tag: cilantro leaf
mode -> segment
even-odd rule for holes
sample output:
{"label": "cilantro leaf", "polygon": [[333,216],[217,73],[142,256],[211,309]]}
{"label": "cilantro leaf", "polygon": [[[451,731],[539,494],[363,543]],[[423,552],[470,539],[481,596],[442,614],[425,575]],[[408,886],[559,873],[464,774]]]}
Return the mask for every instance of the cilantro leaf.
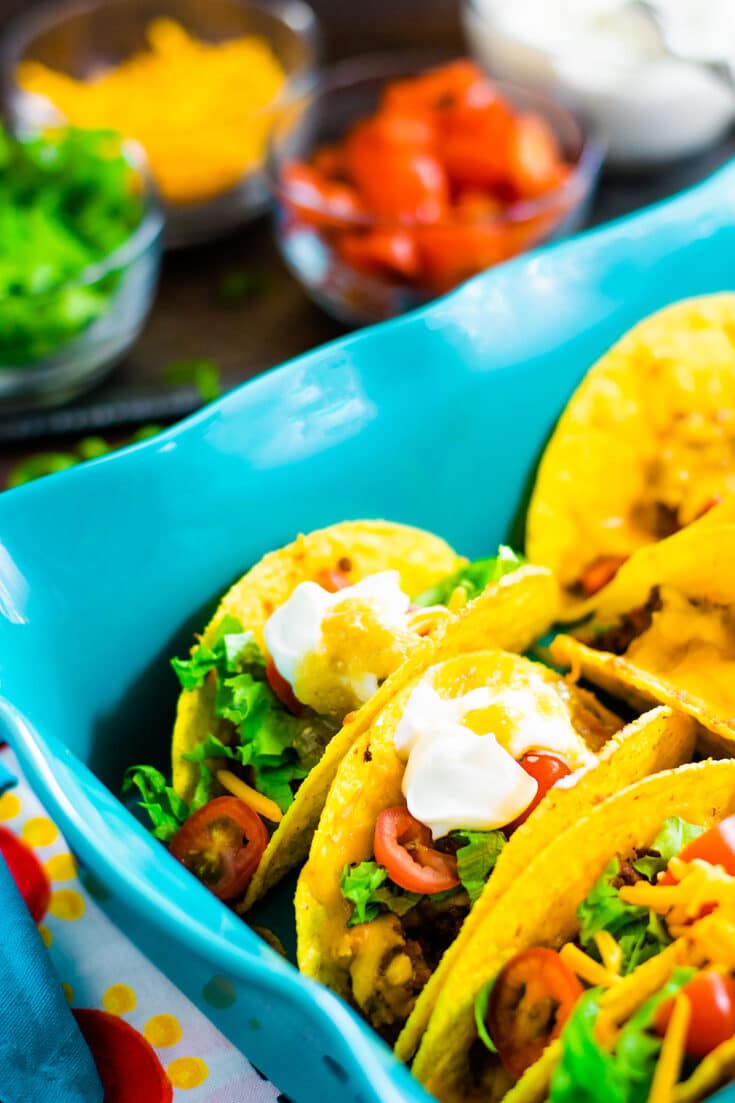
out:
{"label": "cilantro leaf", "polygon": [[599,956],[594,939],[595,935],[604,930],[612,934],[620,944],[623,956],[621,971],[623,975],[627,975],[640,964],[661,951],[671,940],[663,924],[658,917],[647,908],[631,905],[622,901],[618,890],[613,883],[620,873],[619,859],[614,858],[606,867],[601,876],[587,897],[576,910],[580,926],[579,940],[583,949],[599,960]]}
{"label": "cilantro leaf", "polygon": [[173,788],[168,785],[164,776],[152,766],[139,765],[130,767],[126,772],[122,785],[122,792],[127,793],[135,786],[143,797],[138,803],[149,815],[152,825],[151,831],[154,837],[168,843],[190,813],[190,809],[184,800],[178,796]]}
{"label": "cilantro leaf", "polygon": [[490,585],[499,581],[508,574],[512,573],[525,563],[525,559],[506,545],[500,545],[496,556],[477,560],[464,565],[452,574],[441,580],[435,585],[413,598],[413,604],[420,606],[447,605],[457,588],[462,588],[465,592],[467,601],[474,599]]}
{"label": "cilantro leaf", "polygon": [[456,853],[458,875],[462,885],[468,894],[472,906],[480,896],[506,842],[505,837],[501,830],[483,831],[453,831],[449,837],[463,839],[464,843]]}
{"label": "cilantro leaf", "polygon": [[216,363],[210,359],[204,358],[195,358],[176,361],[169,364],[164,371],[164,381],[171,385],[192,385],[197,391],[203,403],[207,403],[216,399],[221,395],[222,389],[220,369]]}
{"label": "cilantro leaf", "polygon": [[671,859],[679,855],[685,846],[703,833],[704,827],[691,824],[678,817],[674,816],[667,819],[663,825],[651,848],[658,855],[646,855],[633,861],[634,869],[650,881],[654,882],[658,874],[666,869]]}
{"label": "cilantro leaf", "polygon": [[601,989],[591,989],[581,997],[563,1031],[561,1058],[552,1075],[549,1096],[550,1103],[645,1103],[649,1094],[662,1043],[650,1030],[658,1006],[666,999],[676,994],[694,975],[695,969],[678,967],[661,990],[643,1004],[622,1028],[612,1051],[604,1050],[595,1039],[595,1027],[600,1007]]}

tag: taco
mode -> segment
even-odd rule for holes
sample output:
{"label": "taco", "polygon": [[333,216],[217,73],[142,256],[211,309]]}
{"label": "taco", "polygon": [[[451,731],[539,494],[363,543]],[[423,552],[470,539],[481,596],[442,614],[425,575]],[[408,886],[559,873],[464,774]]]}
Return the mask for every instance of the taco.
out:
{"label": "taco", "polygon": [[[651,1094],[653,1079],[671,1084],[672,1057],[662,1000],[694,980],[694,969],[735,969],[733,932],[735,882],[735,762],[707,760],[645,778],[603,802],[554,838],[507,890],[477,930],[441,991],[412,1069],[417,1077],[442,1102],[479,1099],[529,1103],[549,1097],[557,1103],[595,1098],[625,1103],[702,1098],[697,1094]],[[717,1080],[686,1065],[681,1074],[685,1080],[706,1077],[708,1090]],[[658,992],[660,998],[653,1006],[648,999]],[[568,1089],[571,1074],[577,1093]]]}
{"label": "taco", "polygon": [[139,787],[159,838],[220,897],[246,908],[305,855],[330,783],[342,756],[411,670],[421,668],[439,639],[455,639],[458,646],[476,631],[496,631],[506,646],[524,648],[553,621],[557,607],[557,587],[549,572],[526,566],[506,547],[495,557],[468,564],[441,539],[419,530],[382,521],[347,522],[300,537],[291,545],[268,555],[227,592],[188,660],[173,660],[182,686],[173,737],[173,788],[150,766],[129,770],[125,785]]}
{"label": "taco", "polygon": [[543,455],[527,516],[526,548],[530,561],[550,567],[559,578],[565,607],[572,607],[603,587],[633,551],[672,534],[705,513],[710,506],[735,490],[735,294],[718,294],[676,303],[640,322],[592,367],[563,413]]}
{"label": "taco", "polygon": [[687,761],[692,749],[693,725],[660,709],[611,738],[623,723],[587,693],[569,685],[557,673],[525,658],[500,651],[478,651],[437,661],[405,683],[346,755],[332,785],[296,894],[297,956],[300,969],[342,995],[391,1043],[401,1034],[396,1051],[404,1059],[410,1055],[438,993],[466,941],[543,843],[595,802],[649,772]]}
{"label": "taco", "polygon": [[558,635],[551,645],[551,655],[558,664],[571,666],[574,672],[638,706],[652,702],[668,704],[693,716],[703,726],[702,747],[711,753],[733,754],[735,743],[735,524],[709,525],[697,524],[658,544],[637,551],[596,599],[594,618],[574,628],[577,639]]}

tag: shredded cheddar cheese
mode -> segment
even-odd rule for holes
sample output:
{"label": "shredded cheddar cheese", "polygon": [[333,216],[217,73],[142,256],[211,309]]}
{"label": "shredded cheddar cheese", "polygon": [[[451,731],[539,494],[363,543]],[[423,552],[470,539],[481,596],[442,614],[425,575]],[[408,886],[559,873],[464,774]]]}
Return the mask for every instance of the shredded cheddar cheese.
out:
{"label": "shredded cheddar cheese", "polygon": [[608,971],[616,975],[620,974],[623,956],[622,949],[610,932],[601,929],[594,937],[594,941],[602,959],[603,964]]}
{"label": "shredded cheddar cheese", "polygon": [[48,99],[70,124],[83,128],[112,128],[139,142],[147,152],[152,172],[164,197],[174,204],[207,200],[237,185],[244,174],[262,161],[270,120],[266,108],[276,100],[286,81],[285,71],[265,40],[251,35],[219,42],[202,42],[191,36],[179,23],[167,18],[157,18],[147,28],[148,47],[89,80],[80,80],[35,61],[24,61],[18,68],[17,79],[22,89]]}
{"label": "shredded cheddar cheese", "polygon": [[674,858],[670,870],[679,883],[673,885],[651,884],[641,881],[631,886],[623,886],[620,890],[620,899],[632,905],[648,907],[664,917],[670,934],[675,938],[686,933],[691,924],[713,907],[735,921],[735,878],[727,874],[723,868],[697,858],[688,864]]}
{"label": "shredded cheddar cheese", "polygon": [[620,977],[610,971],[592,958],[572,943],[567,943],[561,948],[560,955],[565,964],[581,979],[593,986],[608,988],[620,981]]}
{"label": "shredded cheddar cheese", "polygon": [[684,994],[680,991],[675,998],[674,1005],[654,1074],[652,1086],[648,1098],[648,1103],[671,1103],[676,1085],[679,1079],[684,1055],[686,1038],[691,1012],[691,1004]]}
{"label": "shredded cheddar cheese", "polygon": [[222,769],[217,771],[216,776],[220,784],[233,795],[251,807],[254,811],[273,823],[279,823],[283,817],[281,810],[275,802],[259,793],[253,788],[240,779],[229,770]]}

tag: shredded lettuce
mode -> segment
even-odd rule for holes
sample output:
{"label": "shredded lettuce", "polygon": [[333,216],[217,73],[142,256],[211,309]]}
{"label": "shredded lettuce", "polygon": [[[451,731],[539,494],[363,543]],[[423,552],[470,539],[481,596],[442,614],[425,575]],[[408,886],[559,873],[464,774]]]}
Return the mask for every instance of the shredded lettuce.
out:
{"label": "shredded lettuce", "polygon": [[353,911],[347,925],[352,926],[373,920],[385,909],[401,917],[423,901],[441,902],[456,894],[459,890],[454,888],[441,892],[428,895],[414,893],[399,887],[391,881],[386,870],[372,859],[352,866],[346,865],[343,870],[340,881],[340,887],[343,897],[353,904]]}
{"label": "shredded lettuce", "polygon": [[581,997],[562,1033],[562,1052],[560,1060],[552,1075],[549,1097],[550,1103],[645,1103],[648,1097],[661,1048],[661,1039],[650,1031],[656,1010],[662,1001],[676,994],[692,977],[697,970],[690,968],[677,968],[662,989],[642,1005],[621,1030],[612,1052],[604,1049],[596,1042],[594,1032],[600,1005],[601,989],[591,989]]}
{"label": "shredded lettuce", "polygon": [[461,587],[465,592],[467,601],[474,599],[490,585],[497,582],[523,565],[526,560],[507,545],[500,545],[496,556],[478,560],[468,563],[430,588],[413,598],[413,603],[422,607],[447,604],[456,590]]}
{"label": "shredded lettuce", "polygon": [[660,918],[647,908],[630,905],[622,901],[618,890],[613,883],[620,874],[620,861],[615,857],[606,867],[603,873],[587,897],[579,906],[576,914],[580,924],[579,942],[584,949],[599,960],[599,955],[593,937],[601,931],[608,931],[619,942],[622,952],[621,974],[627,975],[643,962],[659,953],[671,940]]}
{"label": "shredded lettuce", "polygon": [[200,645],[187,660],[175,658],[171,660],[171,664],[184,690],[192,690],[202,686],[207,675],[213,669],[222,675],[235,675],[243,665],[265,667],[265,662],[256,645],[252,633],[244,631],[237,618],[227,615],[222,619],[211,647]]}
{"label": "shredded lettuce", "polygon": [[507,840],[501,830],[483,831],[462,830],[453,832],[450,837],[464,839],[464,844],[456,852],[458,875],[462,885],[468,894],[472,906],[481,894],[490,874],[495,866]]}
{"label": "shredded lettuce", "polygon": [[[617,857],[608,864],[599,880],[576,912],[580,923],[580,943],[585,950],[600,959],[593,937],[603,929],[613,935],[620,945],[623,956],[621,973],[627,975],[670,943],[671,939],[661,918],[649,909],[624,903],[614,883],[620,875],[620,862]],[[665,869],[672,858],[679,854],[685,845],[702,833],[703,828],[690,824],[678,817],[671,817],[665,821],[651,848],[652,853],[636,858],[632,863],[635,870],[653,882],[660,871]]]}
{"label": "shredded lettuce", "polygon": [[168,785],[163,774],[152,766],[139,765],[128,768],[123,780],[122,792],[126,793],[136,786],[142,798],[138,803],[148,814],[152,823],[151,832],[156,838],[168,843],[190,813],[189,805]]}
{"label": "shredded lettuce", "polygon": [[651,848],[656,853],[636,859],[633,863],[635,870],[650,881],[654,882],[658,874],[666,869],[671,859],[679,855],[685,846],[704,832],[704,827],[691,824],[679,817],[674,816],[667,819],[663,825]]}

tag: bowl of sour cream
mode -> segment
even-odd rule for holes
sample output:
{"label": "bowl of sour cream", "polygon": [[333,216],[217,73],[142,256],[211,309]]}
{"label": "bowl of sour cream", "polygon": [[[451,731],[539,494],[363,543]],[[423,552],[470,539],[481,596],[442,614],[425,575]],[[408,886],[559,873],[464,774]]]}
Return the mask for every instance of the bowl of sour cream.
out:
{"label": "bowl of sour cream", "polygon": [[[703,150],[723,135],[735,119],[735,92],[725,79],[696,61],[672,56],[654,20],[632,0],[463,0],[463,20],[470,48],[477,58],[498,78],[554,89],[595,122],[606,138],[610,162],[637,167],[655,165]],[[735,7],[723,2],[702,6],[702,0],[667,0],[659,6],[663,17],[675,19],[678,35],[684,35],[692,58],[705,56],[712,41],[735,42]]]}

